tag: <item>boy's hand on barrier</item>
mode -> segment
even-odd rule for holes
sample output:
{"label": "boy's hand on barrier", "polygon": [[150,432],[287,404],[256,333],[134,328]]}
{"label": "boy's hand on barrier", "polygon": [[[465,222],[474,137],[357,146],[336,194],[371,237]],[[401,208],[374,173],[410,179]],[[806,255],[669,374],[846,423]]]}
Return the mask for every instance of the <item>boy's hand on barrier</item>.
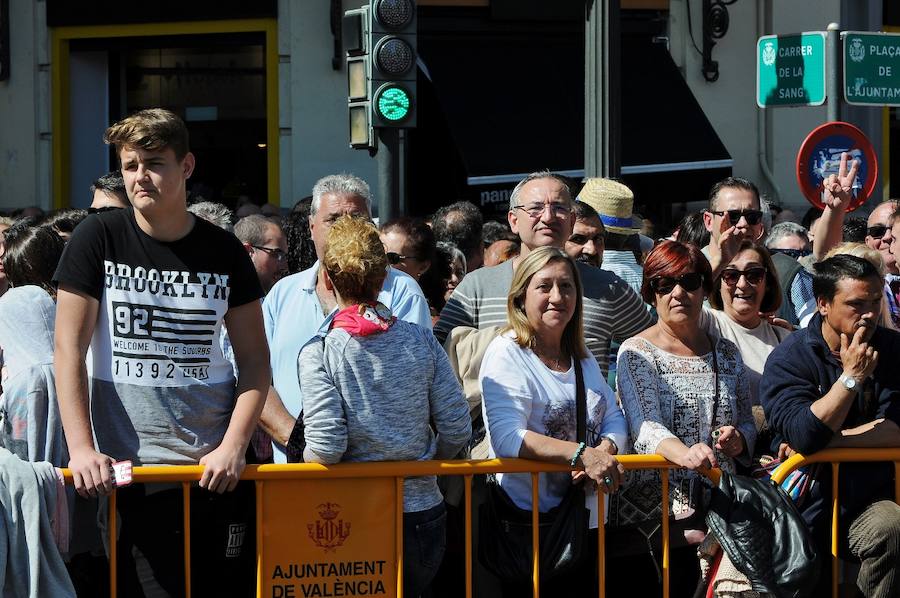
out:
{"label": "boy's hand on barrier", "polygon": [[205,467],[199,483],[201,488],[221,494],[235,489],[246,463],[245,458],[245,452],[238,447],[223,444],[200,459],[200,464]]}
{"label": "boy's hand on barrier", "polygon": [[114,459],[99,452],[92,447],[72,451],[70,455],[69,468],[72,472],[74,485],[78,494],[85,498],[108,495],[112,492],[114,485],[110,471]]}

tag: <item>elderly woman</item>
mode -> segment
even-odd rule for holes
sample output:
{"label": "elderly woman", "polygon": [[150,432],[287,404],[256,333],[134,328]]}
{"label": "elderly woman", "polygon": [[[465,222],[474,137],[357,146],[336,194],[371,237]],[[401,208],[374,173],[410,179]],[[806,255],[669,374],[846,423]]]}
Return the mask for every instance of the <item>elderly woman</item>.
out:
{"label": "elderly woman", "polygon": [[767,248],[745,239],[734,257],[722,270],[714,282],[709,301],[714,310],[704,309],[700,316],[700,327],[714,336],[730,340],[737,346],[744,364],[753,406],[758,404],[758,388],[766,360],[771,352],[791,332],[786,328],[773,325],[760,314],[775,313],[780,306],[782,295],[775,267]]}
{"label": "elderly woman", "polygon": [[[666,240],[655,247],[645,262],[641,294],[657,311],[659,317],[656,324],[622,344],[618,360],[618,388],[636,453],[658,454],[684,468],[670,472],[670,511],[677,518],[685,516],[698,506],[695,498],[700,488],[702,470],[714,466],[733,473],[737,459],[748,464],[753,451],[756,431],[752,414],[748,380],[739,350],[730,340],[710,336],[699,324],[704,300],[712,288],[711,267],[697,246]],[[637,471],[620,500],[627,499],[631,520],[618,523],[634,523],[638,512],[646,519],[658,518],[661,498],[661,480],[658,470]],[[673,595],[690,595],[696,585],[697,565],[691,546],[672,550]],[[698,534],[685,531],[687,543],[696,541]]]}
{"label": "elderly woman", "polygon": [[418,281],[422,274],[426,272],[435,260],[436,244],[435,238],[431,228],[421,219],[406,217],[400,217],[384,223],[381,227],[381,239],[385,249],[388,261],[393,267],[407,273]]}
{"label": "elderly woman", "polygon": [[[422,460],[451,458],[467,443],[472,432],[468,407],[445,352],[428,329],[396,319],[385,306],[376,302],[389,265],[378,232],[370,222],[345,216],[337,220],[328,233],[322,265],[327,289],[334,291],[339,308],[326,335],[315,337],[302,349],[297,363],[302,394],[305,440],[304,461],[311,462]],[[446,541],[446,509],[434,476],[406,478],[404,484],[403,578],[404,595],[417,596],[427,588],[443,557]]]}
{"label": "elderly woman", "polygon": [[[508,327],[487,347],[479,375],[483,396],[483,413],[490,439],[490,457],[518,457],[571,465],[578,473],[545,474],[539,477],[538,510],[544,514],[558,505],[571,485],[587,477],[604,492],[616,492],[624,470],[613,455],[626,446],[626,427],[623,415],[595,360],[586,348],[583,336],[581,283],[574,261],[558,248],[543,247],[529,253],[516,268],[507,301]],[[499,486],[519,509],[532,509],[531,481],[529,474],[497,474]],[[576,442],[576,388],[579,366],[585,391],[587,433],[583,443]],[[561,584],[590,583],[593,578],[589,568],[579,573],[571,573],[553,581],[553,595],[562,595]],[[526,595],[527,588],[513,584],[504,589],[507,595]],[[588,496],[587,505],[596,509],[596,499]],[[594,562],[585,562],[584,567],[592,567]]]}

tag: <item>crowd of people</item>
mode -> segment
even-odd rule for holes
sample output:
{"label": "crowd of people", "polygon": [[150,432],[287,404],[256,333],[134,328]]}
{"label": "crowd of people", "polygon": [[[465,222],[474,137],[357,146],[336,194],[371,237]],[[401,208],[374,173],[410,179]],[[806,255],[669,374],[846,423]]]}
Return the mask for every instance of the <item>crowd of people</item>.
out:
{"label": "crowd of people", "polygon": [[[232,534],[255,527],[253,488],[239,480],[246,463],[385,461],[516,456],[567,465],[572,473],[540,475],[537,510],[550,521],[576,488],[590,512],[586,527],[608,526],[606,562],[626,557],[631,575],[608,578],[609,595],[650,595],[661,587],[658,537],[664,474],[669,478],[669,511],[676,519],[671,560],[672,596],[692,595],[701,577],[696,548],[706,539],[703,498],[709,469],[748,474],[797,452],[811,454],[828,447],[900,447],[900,375],[891,360],[900,348],[900,202],[891,200],[874,207],[863,230],[847,213],[857,166],[846,158],[823,185],[823,210],[811,230],[773,211],[751,181],[731,176],[712,186],[706,210],[685,216],[668,239],[647,238],[628,186],[610,179],[589,179],[582,185],[548,171],[530,173],[512,190],[506,222],[489,220],[470,202],[453,203],[425,219],[404,217],[373,224],[369,184],[352,174],[324,175],[287,215],[236,214],[221,204],[188,198],[187,184],[195,165],[184,123],[172,112],[151,108],[127,117],[104,132],[122,167],[94,182],[91,208],[0,217],[0,385],[0,446],[20,460],[70,468],[77,494],[68,497],[72,534],[62,550],[66,563],[53,595],[102,595],[106,498],[114,488],[112,463],[129,460],[135,465],[205,465],[201,481],[192,491],[192,569],[205,577],[204,592],[237,595],[254,593],[255,533]],[[183,585],[181,486],[137,485],[118,489],[120,591],[129,596],[180,595]],[[867,597],[900,596],[900,507],[893,501],[894,469],[888,464],[845,464],[840,475],[842,557],[860,563],[856,586]],[[458,502],[445,479],[410,477],[404,488],[404,595],[453,596],[459,592]],[[808,470],[812,482],[798,506],[821,554],[829,554],[831,471]],[[500,496],[508,515],[533,508],[528,474],[500,474],[476,485],[475,510]],[[542,572],[542,595],[570,595],[596,588],[596,541],[564,576]],[[530,595],[530,583],[497,574],[496,561],[476,576],[505,596]],[[679,468],[626,472],[616,457],[628,453],[662,455]],[[823,573],[809,595],[825,595],[832,576]],[[608,513],[596,513],[597,491],[608,494]]]}

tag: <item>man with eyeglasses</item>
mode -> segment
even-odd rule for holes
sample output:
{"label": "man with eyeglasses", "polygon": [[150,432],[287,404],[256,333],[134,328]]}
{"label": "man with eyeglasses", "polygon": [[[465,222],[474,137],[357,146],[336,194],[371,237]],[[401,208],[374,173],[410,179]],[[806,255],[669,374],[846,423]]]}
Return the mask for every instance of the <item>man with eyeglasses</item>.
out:
{"label": "man with eyeglasses", "polygon": [[782,294],[781,306],[777,315],[797,327],[815,311],[815,299],[812,287],[812,276],[807,270],[804,262],[811,259],[811,247],[806,228],[793,222],[782,222],[771,228],[765,244],[770,253],[777,272]]}
{"label": "man with eyeglasses", "polygon": [[[263,307],[264,325],[270,349],[273,380],[260,419],[261,426],[273,437],[274,459],[276,463],[286,463],[288,443],[295,447],[303,428],[294,426],[303,409],[302,398],[297,373],[297,361],[301,348],[319,332],[328,329],[337,310],[337,302],[332,287],[327,285],[320,271],[320,264],[317,260],[309,269],[283,278],[274,285],[266,296]],[[323,176],[314,186],[309,218],[311,234],[319,261],[324,254],[327,233],[338,218],[347,215],[370,219],[371,191],[366,182],[351,174]],[[397,318],[430,328],[431,318],[427,301],[413,278],[397,269],[390,267],[378,298]]]}
{"label": "man with eyeglasses", "polygon": [[755,184],[746,179],[735,177],[728,177],[714,184],[710,191],[708,209],[703,213],[704,224],[710,235],[710,243],[702,250],[709,260],[713,270],[713,277],[718,276],[719,272],[734,258],[742,241],[746,239],[760,242],[765,232],[763,223],[759,192]]}
{"label": "man with eyeglasses", "polygon": [[[530,174],[517,184],[511,195],[508,216],[509,227],[521,238],[521,250],[518,256],[497,266],[479,269],[466,275],[443,309],[434,330],[439,341],[444,342],[454,327],[465,326],[481,329],[507,324],[507,297],[515,268],[530,251],[543,246],[550,246],[562,249],[572,233],[575,220],[572,197],[566,179],[547,170]],[[608,369],[611,340],[623,340],[649,327],[651,319],[643,301],[629,285],[613,273],[578,262],[584,290],[584,332],[586,343],[605,375]]]}
{"label": "man with eyeglasses", "polygon": [[259,215],[250,215],[239,220],[234,227],[234,232],[247,251],[257,273],[264,292],[267,294],[273,286],[287,271],[287,241],[280,225],[265,216]]}

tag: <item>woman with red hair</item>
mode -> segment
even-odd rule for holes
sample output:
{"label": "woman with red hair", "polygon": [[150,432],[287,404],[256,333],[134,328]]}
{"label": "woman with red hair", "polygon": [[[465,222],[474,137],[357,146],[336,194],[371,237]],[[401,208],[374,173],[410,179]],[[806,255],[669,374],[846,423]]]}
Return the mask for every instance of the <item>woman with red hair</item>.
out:
{"label": "woman with red hair", "polygon": [[[704,301],[712,288],[713,279],[710,264],[697,247],[675,241],[665,241],[656,246],[646,259],[641,293],[646,302],[655,307],[659,317],[657,323],[622,344],[618,359],[618,390],[636,453],[661,455],[684,468],[670,471],[670,511],[677,519],[684,518],[696,508],[703,478],[698,472],[716,466],[733,473],[736,460],[749,465],[756,434],[752,413],[748,381],[738,349],[731,341],[710,336],[698,325]],[[619,499],[619,525],[657,520],[660,516],[661,484],[659,470],[635,471]],[[684,539],[672,536],[673,546],[683,546],[672,551],[672,595],[690,594],[696,584],[698,566],[691,544],[703,537],[695,528],[703,528],[702,518],[697,517],[696,525],[683,525]]]}

